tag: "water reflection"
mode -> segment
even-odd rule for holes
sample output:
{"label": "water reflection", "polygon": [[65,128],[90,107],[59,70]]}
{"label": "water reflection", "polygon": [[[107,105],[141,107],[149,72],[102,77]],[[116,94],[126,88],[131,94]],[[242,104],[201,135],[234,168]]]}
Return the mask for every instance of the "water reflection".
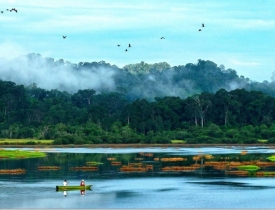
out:
{"label": "water reflection", "polygon": [[141,152],[140,150],[136,153],[94,153],[58,153],[60,152],[49,153],[45,158],[33,159],[8,160],[0,161],[0,176],[5,178],[11,176],[15,177],[28,178],[46,177],[57,178],[68,178],[67,176],[79,177],[81,179],[87,177],[106,177],[149,176],[163,176],[170,175],[191,176],[203,175],[207,176],[258,177],[275,177],[275,160],[273,155],[269,153],[258,153],[254,147],[253,149],[242,149],[226,154],[223,151],[218,154],[195,149],[196,154],[190,155],[190,148],[187,154],[184,153],[178,154],[178,148],[173,153],[167,152]]}
{"label": "water reflection", "polygon": [[[239,148],[235,149],[229,148],[224,149],[220,148],[177,148],[173,150],[171,148],[130,149],[119,153],[120,149],[104,149],[104,153],[100,153],[97,149],[90,149],[86,148],[68,152],[64,149],[51,150],[45,158],[12,160],[0,160],[0,167],[5,173],[0,174],[0,197],[1,201],[0,208],[253,208],[272,208],[275,204],[273,197],[275,185],[274,179],[275,173],[274,150],[266,148]],[[69,180],[69,185],[79,186],[79,181],[85,178],[86,184],[93,184],[93,190],[83,191],[79,190],[55,192],[55,185],[62,185],[64,179]],[[24,173],[9,173],[16,169],[24,170]]]}

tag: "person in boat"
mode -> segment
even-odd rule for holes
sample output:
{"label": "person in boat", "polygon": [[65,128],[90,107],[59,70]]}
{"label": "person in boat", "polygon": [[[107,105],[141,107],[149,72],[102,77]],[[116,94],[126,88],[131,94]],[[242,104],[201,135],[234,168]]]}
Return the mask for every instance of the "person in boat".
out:
{"label": "person in boat", "polygon": [[85,182],[83,178],[81,182],[80,181],[80,186],[85,186]]}
{"label": "person in boat", "polygon": [[67,186],[68,185],[67,180],[64,180],[63,185],[63,186]]}

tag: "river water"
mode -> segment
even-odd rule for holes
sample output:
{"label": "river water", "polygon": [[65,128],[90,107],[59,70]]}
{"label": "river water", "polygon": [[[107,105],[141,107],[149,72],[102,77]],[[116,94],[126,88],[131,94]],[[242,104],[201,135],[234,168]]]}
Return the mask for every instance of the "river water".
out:
{"label": "river water", "polygon": [[[60,148],[38,149],[48,154],[45,158],[40,158],[13,160],[0,160],[0,169],[25,169],[23,174],[0,174],[0,208],[72,208],[76,209],[89,208],[169,208],[275,208],[275,178],[272,172],[275,172],[275,164],[267,159],[275,153],[275,149],[266,147],[230,147],[226,148],[216,147],[206,148],[125,148],[121,149],[101,148]],[[56,186],[61,185],[64,179],[68,180],[69,185],[79,185],[81,179],[85,179],[86,184],[92,184],[92,190],[86,190],[83,196],[79,190],[73,191],[67,191],[65,197],[63,191],[56,191]],[[229,165],[234,163],[241,165],[261,165],[257,171],[244,171]],[[52,167],[56,169],[41,170],[41,167]],[[39,150],[26,148],[23,150]],[[17,148],[7,148],[12,150]]]}

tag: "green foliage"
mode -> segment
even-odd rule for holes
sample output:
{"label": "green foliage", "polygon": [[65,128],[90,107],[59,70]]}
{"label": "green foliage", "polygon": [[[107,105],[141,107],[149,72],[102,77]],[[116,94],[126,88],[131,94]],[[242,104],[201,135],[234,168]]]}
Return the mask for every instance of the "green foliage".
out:
{"label": "green foliage", "polygon": [[[98,144],[107,143],[170,143],[172,139],[183,140],[187,143],[217,143],[232,144],[241,143],[250,144],[259,143],[259,139],[266,139],[268,144],[275,144],[275,116],[273,112],[275,105],[275,99],[258,91],[248,91],[244,89],[237,89],[229,92],[224,89],[220,89],[216,93],[204,92],[191,95],[184,99],[173,96],[156,97],[153,101],[145,99],[128,100],[127,94],[129,90],[119,86],[116,92],[103,92],[98,95],[94,89],[80,90],[74,94],[53,90],[49,91],[40,88],[35,84],[26,87],[10,82],[0,81],[0,138],[17,139],[29,139],[27,144],[38,144],[34,139],[54,139],[53,144]],[[190,65],[175,67],[174,73],[183,76],[188,76],[181,70],[188,70],[190,74],[195,71],[206,79],[207,73],[214,75],[222,74],[236,76],[233,70],[221,73],[221,68],[212,62],[200,60],[197,65]],[[155,76],[166,73],[165,68],[170,68],[167,64],[152,65],[142,64],[130,67],[135,69],[144,68],[144,73],[136,75],[142,80],[146,80],[145,75],[150,74]],[[198,89],[214,89],[201,81]],[[173,82],[177,83],[179,78],[175,77]],[[156,81],[152,79],[152,84],[157,85]],[[214,77],[212,82],[219,82]],[[154,70],[159,69],[158,74]]]}
{"label": "green foliage", "polygon": [[239,170],[254,171],[258,170],[261,168],[255,165],[242,165],[237,167]]}
{"label": "green foliage", "polygon": [[183,140],[182,140],[171,140],[171,143],[174,144],[182,144],[187,142]]}
{"label": "green foliage", "polygon": [[44,152],[32,151],[13,150],[0,150],[0,155],[2,159],[11,159],[9,158],[13,159],[30,158],[35,158],[44,157],[47,155]]}

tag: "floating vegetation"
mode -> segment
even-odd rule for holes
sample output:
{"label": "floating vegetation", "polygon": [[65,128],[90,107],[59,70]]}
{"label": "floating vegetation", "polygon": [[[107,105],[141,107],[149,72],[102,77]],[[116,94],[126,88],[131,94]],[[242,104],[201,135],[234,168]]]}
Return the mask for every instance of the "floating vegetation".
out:
{"label": "floating vegetation", "polygon": [[275,172],[263,172],[264,174],[264,176],[269,176],[274,177],[275,176]]}
{"label": "floating vegetation", "polygon": [[273,155],[267,158],[267,159],[271,161],[275,161],[275,155]]}
{"label": "floating vegetation", "polygon": [[70,170],[81,171],[97,171],[98,169],[98,167],[96,166],[84,166],[80,167],[71,167]]}
{"label": "floating vegetation", "polygon": [[237,169],[241,170],[250,171],[255,171],[261,168],[255,165],[240,165],[242,166],[238,166]]}
{"label": "floating vegetation", "polygon": [[212,159],[215,158],[211,155],[204,155],[204,158],[207,159]]}
{"label": "floating vegetation", "polygon": [[107,159],[107,160],[112,161],[116,160],[116,158],[110,158],[112,157],[108,158]]}
{"label": "floating vegetation", "polygon": [[45,157],[46,155],[46,153],[37,151],[30,151],[14,150],[0,150],[0,159],[14,159],[31,158],[38,158]]}
{"label": "floating vegetation", "polygon": [[225,174],[230,175],[244,176],[248,176],[248,171],[244,171],[240,170],[241,171],[226,171]]}
{"label": "floating vegetation", "polygon": [[222,162],[212,161],[210,162],[206,162],[205,161],[204,166],[211,166],[215,169],[220,170],[226,170],[229,164],[226,162]]}
{"label": "floating vegetation", "polygon": [[0,173],[1,175],[5,174],[6,176],[6,174],[11,175],[16,175],[25,174],[26,170],[24,169],[0,169]]}
{"label": "floating vegetation", "polygon": [[151,157],[155,155],[152,153],[147,153],[139,152],[140,157],[141,156],[144,156]]}
{"label": "floating vegetation", "polygon": [[46,170],[44,171],[49,170],[58,170],[61,168],[58,166],[38,166],[37,169],[40,170]]}
{"label": "floating vegetation", "polygon": [[188,159],[186,158],[178,157],[174,157],[172,158],[161,158],[160,160],[163,162],[172,162],[185,161]]}
{"label": "floating vegetation", "polygon": [[136,167],[142,167],[143,165],[143,163],[130,163],[127,165],[131,166]]}
{"label": "floating vegetation", "polygon": [[260,167],[264,167],[275,166],[275,163],[273,162],[268,162],[258,161],[253,162],[256,163],[254,164]]}
{"label": "floating vegetation", "polygon": [[192,165],[194,166],[170,166],[164,167],[163,166],[162,171],[170,171],[174,172],[183,171],[193,171],[201,167],[196,164]]}
{"label": "floating vegetation", "polygon": [[121,165],[121,162],[115,161],[110,163],[112,164],[111,165],[113,166],[117,166]]}
{"label": "floating vegetation", "polygon": [[152,153],[145,153],[144,156],[151,157],[155,155]]}
{"label": "floating vegetation", "polygon": [[153,171],[153,165],[147,165],[145,166],[147,170],[149,170]]}
{"label": "floating vegetation", "polygon": [[243,150],[242,152],[241,150],[241,155],[246,155],[247,153],[247,151]]}
{"label": "floating vegetation", "polygon": [[90,162],[86,162],[87,165],[99,165],[104,163],[101,162],[92,161]]}
{"label": "floating vegetation", "polygon": [[200,160],[201,156],[194,156],[191,158],[195,161]]}
{"label": "floating vegetation", "polygon": [[139,167],[127,166],[123,165],[120,169],[121,172],[147,172],[148,170],[148,168],[144,167]]}

